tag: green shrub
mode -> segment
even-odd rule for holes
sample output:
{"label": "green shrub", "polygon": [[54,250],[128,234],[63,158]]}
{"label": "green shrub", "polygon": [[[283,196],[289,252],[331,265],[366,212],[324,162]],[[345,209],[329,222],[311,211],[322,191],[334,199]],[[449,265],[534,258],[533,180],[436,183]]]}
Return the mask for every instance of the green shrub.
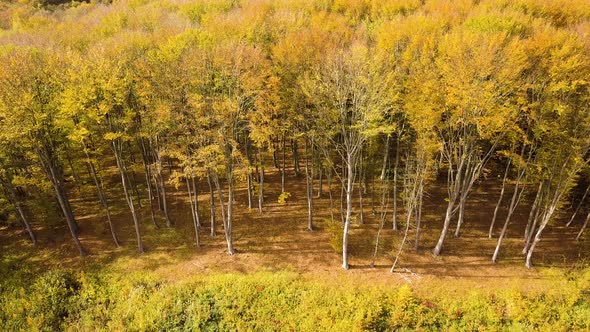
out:
{"label": "green shrub", "polygon": [[[222,274],[195,278],[179,283],[164,282],[150,273],[123,274],[105,272],[79,273],[58,270],[49,272],[32,281],[27,287],[7,288],[0,294],[0,331],[37,330],[51,331],[68,329],[74,331],[117,330],[140,331],[249,331],[318,331],[461,330],[552,330],[556,331],[585,330],[590,329],[589,273],[582,272],[559,288],[539,294],[526,294],[513,290],[506,290],[490,293],[475,291],[468,294],[446,295],[431,299],[417,297],[409,286],[386,289],[327,284],[305,279],[295,273],[257,273],[248,275]],[[8,284],[14,284],[7,275]]]}

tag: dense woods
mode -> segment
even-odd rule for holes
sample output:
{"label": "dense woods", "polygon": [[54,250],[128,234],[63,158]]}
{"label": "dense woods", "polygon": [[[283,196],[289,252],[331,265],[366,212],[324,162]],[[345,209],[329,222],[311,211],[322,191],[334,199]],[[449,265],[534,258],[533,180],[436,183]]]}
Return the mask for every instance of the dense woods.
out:
{"label": "dense woods", "polygon": [[[352,223],[363,223],[365,212],[379,216],[380,230],[387,226],[404,234],[398,250],[419,248],[424,196],[436,186],[445,186],[444,212],[435,226],[441,234],[432,249],[434,256],[443,255],[448,236],[460,237],[471,192],[485,178],[496,178],[502,185],[494,214],[489,216],[489,237],[497,239],[496,251],[489,258],[496,262],[516,207],[524,204],[529,211],[522,237],[522,258],[527,267],[532,267],[536,248],[548,225],[561,222],[578,229],[578,235],[570,244],[582,239],[589,222],[590,156],[590,7],[586,0],[384,0],[262,0],[150,1],[130,0],[107,3],[2,3],[0,38],[0,180],[3,223],[21,223],[35,244],[35,225],[64,223],[81,256],[87,254],[70,198],[95,195],[84,204],[99,204],[114,246],[121,245],[110,213],[125,206],[133,227],[138,253],[144,252],[142,237],[146,221],[160,228],[176,226],[170,212],[169,192],[182,191],[189,203],[195,248],[204,236],[223,235],[230,255],[236,254],[231,231],[236,218],[236,188],[246,188],[247,207],[265,214],[266,195],[265,171],[272,167],[281,174],[279,203],[290,200],[284,184],[290,181],[303,181],[309,217],[300,224],[313,233],[317,221],[314,198],[329,195],[331,219],[341,231],[342,268],[348,269],[349,230]],[[106,187],[121,191],[125,201],[114,201]],[[138,209],[150,210],[149,222],[138,217]]]}

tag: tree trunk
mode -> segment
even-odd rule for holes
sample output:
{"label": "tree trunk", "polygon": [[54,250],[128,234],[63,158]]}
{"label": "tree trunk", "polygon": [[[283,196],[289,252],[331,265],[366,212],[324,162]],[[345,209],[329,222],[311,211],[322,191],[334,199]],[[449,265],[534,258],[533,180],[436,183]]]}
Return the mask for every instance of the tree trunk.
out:
{"label": "tree trunk", "polygon": [[70,151],[69,146],[66,146],[66,158],[71,171],[73,176],[77,191],[80,193],[80,186],[82,183],[80,178],[73,164],[73,162],[71,156],[72,155]]}
{"label": "tree trunk", "polygon": [[133,202],[131,198],[127,187],[127,183],[125,167],[122,159],[120,155],[120,151],[116,144],[114,140],[112,143],[113,151],[115,155],[116,162],[119,170],[126,200],[132,214],[135,229],[138,248],[139,254],[144,252],[138,220]]}
{"label": "tree trunk", "polygon": [[536,233],[533,241],[527,253],[525,266],[528,268],[532,268],[532,257],[535,248],[541,238],[541,234],[551,218],[556,209],[561,195],[560,190],[556,190],[555,194],[548,207],[544,212],[542,220]]}
{"label": "tree trunk", "polygon": [[[533,219],[534,218],[537,211],[538,205],[541,199],[542,195],[542,187],[543,181],[540,181],[539,184],[535,197],[535,199],[531,208],[528,219],[527,224],[525,228],[524,237],[525,241],[528,237],[528,236]],[[525,253],[523,250],[523,254]]]}
{"label": "tree trunk", "polygon": [[506,167],[502,183],[502,185],[499,198],[495,207],[493,217],[490,226],[488,236],[491,239],[493,236],[493,230],[497,216],[497,214],[501,205],[505,191],[505,189],[508,173],[510,168],[511,160],[512,159],[509,159]]}
{"label": "tree trunk", "polygon": [[[156,137],[156,149],[154,150],[154,154],[156,158],[156,161],[158,165],[157,170],[157,174],[158,186],[160,187],[159,192],[161,193],[161,197],[162,209],[164,213],[166,224],[167,227],[171,227],[172,224],[169,215],[166,193],[165,182],[163,176],[163,164],[159,149],[158,143],[158,139]],[[170,159],[168,159],[169,163],[169,170],[171,170]]]}
{"label": "tree trunk", "polygon": [[358,169],[357,174],[359,174],[358,186],[359,196],[359,222],[361,225],[364,224],[363,193],[363,178],[364,174],[363,159],[363,149],[361,149],[360,154],[360,159],[358,165]]}
{"label": "tree trunk", "polygon": [[322,197],[323,190],[323,171],[321,166],[321,162],[318,157],[319,168],[318,166],[318,189],[317,196],[316,196],[318,199]]}
{"label": "tree trunk", "polygon": [[385,150],[384,153],[382,166],[380,178],[381,181],[384,181],[385,179],[387,168],[387,167],[389,156],[389,155],[390,135],[387,135],[386,138],[384,146]]}
{"label": "tree trunk", "polygon": [[[409,229],[410,222],[412,213],[413,213],[413,208],[411,207],[407,210],[406,225],[403,238],[397,253],[393,264],[390,270],[391,273],[395,272],[394,271],[400,256],[403,249],[404,244],[405,244]],[[409,204],[413,205],[416,203],[411,203]],[[410,199],[413,200],[415,199]]]}
{"label": "tree trunk", "polygon": [[392,228],[395,232],[396,231],[398,230],[397,219],[397,188],[398,176],[399,156],[399,152],[400,140],[399,133],[396,138],[396,149],[394,169],[393,186],[393,213]]}
{"label": "tree trunk", "polygon": [[522,194],[522,189],[519,194],[519,178],[515,185],[514,193],[513,193],[507,216],[504,224],[498,239],[497,245],[493,254],[492,259],[492,263],[496,263],[499,252],[503,239],[505,236],[507,228],[517,204],[519,196]]}
{"label": "tree trunk", "polygon": [[418,204],[417,208],[416,225],[416,231],[415,250],[417,251],[419,247],[419,241],[421,222],[422,211],[423,197],[423,191],[424,185],[423,180],[421,177],[418,195]]}
{"label": "tree trunk", "polygon": [[224,225],[226,240],[228,248],[228,252],[231,256],[235,254],[235,250],[233,246],[232,234],[233,214],[234,189],[233,171],[230,166],[228,174],[228,199],[227,216],[227,220],[225,225]]}
{"label": "tree trunk", "polygon": [[207,180],[209,188],[210,194],[210,234],[211,238],[216,236],[215,227],[215,218],[216,214],[214,192],[213,187],[211,181],[211,173],[208,169],[207,174]]}
{"label": "tree trunk", "polygon": [[271,139],[272,149],[273,163],[274,167],[280,171],[279,161],[277,145],[275,139],[273,139],[275,138]]}
{"label": "tree trunk", "polygon": [[447,234],[451,221],[453,213],[454,205],[454,201],[449,201],[448,204],[446,211],[445,218],[442,231],[438,241],[434,249],[433,250],[433,255],[435,256],[439,256],[442,250],[443,244]]}
{"label": "tree trunk", "polygon": [[10,178],[4,179],[0,177],[0,182],[8,199],[13,205],[17,214],[21,220],[32,241],[33,245],[37,245],[37,241],[33,231],[27,218],[22,207],[21,203],[18,198]]}
{"label": "tree trunk", "polygon": [[152,222],[156,228],[160,228],[155,219],[155,213],[153,190],[151,182],[151,174],[148,156],[147,152],[143,138],[140,138],[140,146],[142,154],[142,159],[144,168],[145,176],[146,183],[148,191],[148,198],[150,206],[150,215]]}
{"label": "tree trunk", "polygon": [[460,237],[460,229],[462,225],[464,218],[465,207],[466,201],[466,197],[467,196],[462,193],[461,192],[459,203],[459,212],[457,225],[454,236],[456,237]]}
{"label": "tree trunk", "polygon": [[247,193],[248,205],[248,209],[252,209],[252,200],[253,202],[252,194],[253,196],[252,189],[253,183],[252,179],[252,175],[249,170],[247,176]]}
{"label": "tree trunk", "polygon": [[261,213],[263,212],[264,194],[263,189],[264,191],[264,157],[263,153],[260,148],[259,150],[260,174],[259,180],[258,201],[259,212]]}
{"label": "tree trunk", "polygon": [[354,175],[353,171],[354,165],[353,155],[349,152],[347,154],[347,173],[346,180],[347,178],[346,191],[346,217],[344,225],[343,238],[343,249],[342,253],[343,257],[343,262],[342,266],[346,271],[349,267],[348,258],[348,234],[351,222],[352,212],[352,201],[353,187]]}
{"label": "tree trunk", "polygon": [[286,165],[286,143],[285,134],[283,134],[282,139],[282,158],[281,177],[281,193],[284,193],[285,191],[286,169],[285,171]]}
{"label": "tree trunk", "polygon": [[528,269],[532,267],[532,256],[534,252],[534,250],[540,239],[541,234],[544,228],[544,223],[542,222],[538,229],[536,233],[533,241],[530,247],[527,252],[525,265]]}
{"label": "tree trunk", "polygon": [[195,214],[197,225],[200,229],[201,226],[201,223],[199,211],[198,198],[198,193],[195,177],[191,175],[192,189],[192,190],[194,197],[194,204]]}
{"label": "tree trunk", "polygon": [[331,174],[332,170],[329,167],[327,175],[328,189],[330,204],[330,210],[331,220],[333,223],[334,219],[334,203],[332,191]]}
{"label": "tree trunk", "polygon": [[59,188],[60,185],[57,183],[53,183],[54,187],[59,202],[66,219],[70,232],[73,238],[77,248],[79,251],[80,256],[86,256],[87,254],[83,248],[79,240],[78,235],[78,228],[77,224],[73,218],[73,214],[71,211],[68,200],[63,188]]}
{"label": "tree trunk", "polygon": [[589,212],[582,227],[576,237],[576,241],[580,241],[579,240],[588,224],[590,220],[590,212]]}
{"label": "tree trunk", "polygon": [[172,226],[168,210],[166,194],[165,181],[164,182],[162,171],[160,166],[158,173],[160,174],[158,174],[160,185],[161,198],[162,206],[165,218],[167,228]]}
{"label": "tree trunk", "polygon": [[17,212],[25,227],[25,228],[29,235],[34,246],[37,244],[37,241],[33,231],[23,210],[21,204],[17,201],[15,201],[15,208]]}
{"label": "tree trunk", "polygon": [[[313,172],[310,176],[309,158],[308,147],[309,143],[307,137],[305,140],[305,164],[306,186],[306,193],[308,209],[308,222],[307,231],[313,231],[313,176]],[[312,159],[313,157],[313,146],[312,148]],[[313,170],[313,165],[311,167]]]}
{"label": "tree trunk", "polygon": [[[340,211],[341,221],[343,225],[345,222],[344,202],[345,192],[345,187],[343,181],[341,180],[340,184]],[[342,166],[341,164],[342,174],[341,178],[342,179],[346,177],[345,162],[343,158],[342,160]]]}
{"label": "tree trunk", "polygon": [[297,140],[295,139],[293,140],[292,141],[292,148],[294,164],[294,173],[296,177],[298,177],[300,173],[299,158],[298,151],[298,147]]}
{"label": "tree trunk", "polygon": [[570,219],[566,225],[566,227],[569,227],[573,221],[577,214],[581,208],[590,190],[590,185],[589,185],[586,190],[575,211]]}
{"label": "tree trunk", "polygon": [[136,198],[137,199],[138,207],[140,210],[142,208],[141,203],[141,199],[138,188],[137,187],[137,182],[135,174],[135,171],[131,170],[131,175],[132,176],[128,177],[129,183],[132,189],[132,191]]}
{"label": "tree trunk", "polygon": [[[226,240],[228,247],[228,253],[231,255],[235,254],[232,241],[231,234],[231,225],[229,222],[229,217],[233,217],[233,215],[227,215],[225,209],[225,205],[223,201],[223,195],[219,181],[219,178],[216,172],[214,172],[214,182],[217,189],[222,218]],[[233,188],[231,188],[232,184],[230,184],[231,180],[228,178],[228,189],[230,189],[228,196],[228,213],[232,212],[233,204]],[[230,204],[231,202],[231,208]]]}
{"label": "tree trunk", "polygon": [[530,229],[529,228],[527,236],[525,239],[525,245],[523,249],[522,253],[525,254],[528,252],[531,241],[533,237],[533,235],[537,227],[538,221],[541,214],[540,211],[541,211],[540,207],[537,207],[535,211],[534,216],[532,220],[532,225]]}
{"label": "tree trunk", "polygon": [[96,169],[87,152],[85,146],[85,152],[88,159],[87,163],[90,169],[92,177],[96,187],[99,200],[105,211],[107,216],[107,220],[111,233],[115,246],[118,247],[120,246],[111,218],[109,204],[103,189],[101,181],[98,176]]}
{"label": "tree trunk", "polygon": [[198,247],[200,247],[199,230],[196,214],[195,208],[193,204],[193,197],[191,189],[191,185],[189,181],[188,176],[185,176],[186,183],[188,196],[189,198],[189,204],[191,208],[191,212],[194,226],[196,245]]}
{"label": "tree trunk", "polygon": [[84,256],[87,254],[79,241],[78,234],[79,227],[75,219],[68,200],[63,183],[63,174],[61,170],[56,169],[55,163],[51,154],[46,151],[42,151],[39,155],[46,173],[53,187],[62,212],[66,220],[69,229],[76,246],[79,251],[80,256]]}
{"label": "tree trunk", "polygon": [[160,195],[159,183],[158,178],[155,172],[150,171],[150,173],[152,177],[153,183],[155,184],[154,189],[155,187],[156,194],[155,198],[157,199],[158,209],[160,211],[162,211],[161,194]]}

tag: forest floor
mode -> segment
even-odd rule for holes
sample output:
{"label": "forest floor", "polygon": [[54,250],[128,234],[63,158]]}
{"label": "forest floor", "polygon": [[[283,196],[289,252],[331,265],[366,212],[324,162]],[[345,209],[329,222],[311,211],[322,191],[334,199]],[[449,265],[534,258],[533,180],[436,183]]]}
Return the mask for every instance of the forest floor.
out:
{"label": "forest floor", "polygon": [[[443,182],[431,184],[425,196],[422,227],[418,250],[414,250],[415,232],[413,220],[395,273],[389,272],[404,235],[405,216],[400,205],[399,231],[392,230],[392,211],[390,202],[374,264],[372,264],[379,223],[380,198],[378,193],[364,198],[364,224],[359,224],[358,190],[355,199],[354,222],[350,234],[350,270],[341,269],[341,256],[331,246],[328,225],[330,218],[330,202],[327,184],[324,180],[323,197],[314,199],[314,232],[307,231],[307,206],[304,177],[295,178],[292,169],[287,169],[286,190],[292,195],[283,206],[277,202],[280,191],[280,172],[275,168],[266,170],[265,203],[261,214],[257,208],[248,209],[246,189],[244,185],[237,187],[233,236],[237,254],[228,256],[219,215],[216,237],[210,237],[208,184],[203,180],[199,185],[199,202],[203,226],[200,233],[201,247],[196,248],[190,208],[185,187],[174,188],[168,185],[168,197],[173,228],[165,227],[162,212],[157,214],[159,229],[151,223],[148,200],[143,198],[140,212],[145,254],[137,254],[133,224],[117,185],[110,188],[111,201],[118,201],[113,214],[115,226],[122,247],[114,248],[108,227],[90,186],[80,192],[72,191],[74,211],[81,228],[80,240],[90,254],[85,257],[79,257],[64,223],[53,227],[34,227],[40,243],[35,247],[31,246],[24,231],[17,227],[0,229],[0,238],[4,259],[10,258],[15,269],[26,264],[42,270],[58,267],[87,269],[107,267],[118,272],[150,271],[172,281],[199,274],[293,271],[304,276],[329,282],[348,282],[361,285],[389,285],[412,284],[419,293],[422,288],[429,295],[435,295],[441,282],[445,282],[444,292],[463,292],[467,289],[510,288],[535,291],[545,289],[560,280],[552,275],[586,264],[590,252],[590,240],[575,241],[575,235],[581,225],[583,214],[568,229],[564,225],[572,211],[566,209],[544,232],[534,256],[534,269],[525,268],[522,253],[524,227],[531,203],[524,201],[516,211],[502,246],[498,264],[492,264],[491,259],[506,212],[501,209],[497,220],[493,239],[488,239],[487,233],[500,190],[499,179],[487,179],[476,185],[467,205],[465,221],[459,238],[453,237],[454,227],[448,234],[441,257],[430,254],[440,234],[445,208],[445,187]],[[340,189],[333,185],[334,217],[339,220]],[[506,205],[511,194],[509,187],[505,199]],[[313,194],[317,195],[317,181]],[[372,213],[373,204],[377,213]]]}

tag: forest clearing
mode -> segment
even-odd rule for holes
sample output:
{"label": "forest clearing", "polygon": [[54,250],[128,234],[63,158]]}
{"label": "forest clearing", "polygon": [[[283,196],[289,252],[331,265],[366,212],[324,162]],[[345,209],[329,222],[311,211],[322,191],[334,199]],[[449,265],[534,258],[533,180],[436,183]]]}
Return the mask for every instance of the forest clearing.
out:
{"label": "forest clearing", "polygon": [[0,1],[0,243],[2,247],[0,294],[0,330],[305,330],[590,330],[590,50],[590,6],[586,0],[234,0]]}

